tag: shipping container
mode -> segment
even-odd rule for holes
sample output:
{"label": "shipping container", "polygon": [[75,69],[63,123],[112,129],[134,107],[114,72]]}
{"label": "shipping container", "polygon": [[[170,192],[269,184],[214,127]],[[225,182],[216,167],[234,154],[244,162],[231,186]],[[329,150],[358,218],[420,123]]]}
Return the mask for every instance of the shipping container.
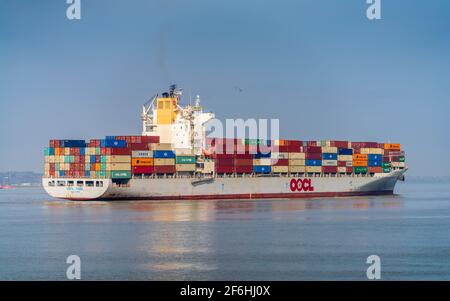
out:
{"label": "shipping container", "polygon": [[292,153],[288,153],[288,158],[291,159],[306,159],[306,157],[305,153],[298,152],[294,152]]}
{"label": "shipping container", "polygon": [[264,158],[262,159],[254,159],[253,161],[253,165],[256,166],[263,166],[265,165],[270,166],[271,164],[271,159],[269,158]]}
{"label": "shipping container", "polygon": [[[215,162],[216,166],[233,166],[234,164],[234,159],[232,158],[219,158],[221,159],[216,159]],[[253,163],[253,160],[252,161]]]}
{"label": "shipping container", "polygon": [[289,161],[289,165],[298,166],[305,166],[306,164],[306,160],[304,159],[290,159]]}
{"label": "shipping container", "polygon": [[322,161],[320,160],[308,160],[310,159],[306,160],[306,166],[320,166],[322,165]]}
{"label": "shipping container", "polygon": [[272,172],[275,173],[288,173],[289,171],[289,167],[287,166],[272,166]]}
{"label": "shipping container", "polygon": [[173,151],[169,150],[154,150],[153,153],[153,157],[156,158],[175,158],[175,153]]}
{"label": "shipping container", "polygon": [[252,166],[253,164],[253,159],[235,159],[234,161],[234,165],[237,166]]}
{"label": "shipping container", "polygon": [[248,174],[253,172],[253,166],[251,165],[247,165],[245,166],[234,166],[233,172],[238,173],[246,173]]}
{"label": "shipping container", "polygon": [[288,170],[289,170],[290,173],[305,173],[306,171],[306,166],[290,165]]}
{"label": "shipping container", "polygon": [[133,158],[131,162],[132,162],[132,166],[152,166],[153,164],[153,158]]}
{"label": "shipping container", "polygon": [[383,168],[378,166],[379,167],[377,167],[372,166],[368,168],[368,172],[371,173],[381,173],[383,172]]}
{"label": "shipping container", "polygon": [[336,166],[337,168],[338,162],[337,160],[336,160],[322,160],[322,166]]}
{"label": "shipping container", "polygon": [[176,164],[195,164],[196,162],[196,157],[194,156],[176,156]]}
{"label": "shipping container", "polygon": [[125,170],[121,171],[119,170],[115,170],[111,172],[111,177],[114,179],[127,179],[131,178],[131,174],[130,170]]}
{"label": "shipping container", "polygon": [[217,165],[216,163],[215,167],[216,173],[222,174],[223,173],[234,173],[234,171],[235,167],[232,165]]}
{"label": "shipping container", "polygon": [[350,157],[353,153],[353,149],[349,148],[339,148],[338,150],[338,154],[341,155],[350,155]]}
{"label": "shipping container", "polygon": [[400,144],[394,143],[385,143],[384,145],[384,149],[387,150],[391,150],[400,151],[401,147]]}
{"label": "shipping container", "polygon": [[[111,170],[112,171],[118,171],[127,170],[131,170],[131,164],[129,163],[109,163],[111,164],[107,164],[107,169]],[[100,170],[100,164],[96,163],[94,169],[91,166],[91,170],[96,170],[96,171]]]}
{"label": "shipping container", "polygon": [[338,158],[338,157],[337,153],[322,153],[322,159],[325,160],[337,160]]}
{"label": "shipping container", "polygon": [[[131,156],[123,155],[114,155],[106,157],[106,162],[115,163],[131,163]],[[99,156],[95,156],[97,164],[101,162],[101,157]]]}
{"label": "shipping container", "polygon": [[165,165],[155,165],[154,168],[154,172],[158,174],[172,174],[176,172],[176,169],[175,165],[163,166]]}
{"label": "shipping container", "polygon": [[306,166],[306,172],[309,173],[321,173],[322,171],[322,166]]}
{"label": "shipping container", "polygon": [[322,153],[322,148],[318,146],[308,146],[306,149],[306,153]]}
{"label": "shipping container", "polygon": [[325,173],[337,173],[338,171],[338,167],[336,166],[322,166],[322,172]]}
{"label": "shipping container", "polygon": [[256,166],[253,166],[253,171],[256,173],[270,173],[271,171],[271,166],[267,166],[260,165]]}
{"label": "shipping container", "polygon": [[327,146],[323,146],[322,149],[322,153],[335,154],[337,154],[338,150],[338,148],[336,147]]}
{"label": "shipping container", "polygon": [[196,165],[194,164],[189,164],[183,163],[185,164],[176,164],[176,171],[179,172],[194,172],[196,169]]}
{"label": "shipping container", "polygon": [[364,160],[353,160],[352,165],[354,167],[367,167],[368,165],[368,161]]}
{"label": "shipping container", "polygon": [[357,161],[356,160],[360,161],[364,160],[367,161],[368,159],[368,154],[353,154],[353,161]]}
{"label": "shipping container", "polygon": [[154,166],[170,166],[175,165],[175,159],[173,158],[163,159],[165,158],[154,158],[153,162]]}
{"label": "shipping container", "polygon": [[306,159],[309,160],[321,160],[322,158],[322,154],[320,153],[306,153],[305,156]]}
{"label": "shipping container", "polygon": [[371,161],[380,161],[381,163],[382,159],[382,155],[378,154],[369,154],[368,156],[368,160]]}
{"label": "shipping container", "polygon": [[117,148],[125,148],[127,144],[126,145],[126,141],[122,140],[110,139],[103,139],[105,140],[101,140],[100,147]]}
{"label": "shipping container", "polygon": [[352,161],[353,159],[353,155],[338,155],[338,160],[341,161]]}
{"label": "shipping container", "polygon": [[368,168],[366,167],[360,166],[356,166],[358,167],[353,167],[353,172],[356,174],[361,174],[361,173],[363,174],[368,172]]}
{"label": "shipping container", "polygon": [[271,154],[271,158],[274,159],[289,159],[289,154],[291,153],[283,152],[272,152]]}
{"label": "shipping container", "polygon": [[[111,155],[131,155],[132,152],[130,148],[111,148],[111,152],[110,150]],[[95,151],[96,154],[100,155],[100,148],[96,148]]]}
{"label": "shipping container", "polygon": [[382,166],[382,162],[380,161],[368,161],[368,165],[366,166],[373,167],[380,167]]}

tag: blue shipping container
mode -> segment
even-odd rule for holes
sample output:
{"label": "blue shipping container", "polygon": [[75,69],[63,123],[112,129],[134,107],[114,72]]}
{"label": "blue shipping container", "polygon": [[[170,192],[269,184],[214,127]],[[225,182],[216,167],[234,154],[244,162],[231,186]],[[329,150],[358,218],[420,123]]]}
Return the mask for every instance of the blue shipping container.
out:
{"label": "blue shipping container", "polygon": [[337,160],[337,154],[335,153],[323,153],[322,155],[322,159],[325,160]]}
{"label": "blue shipping container", "polygon": [[114,148],[125,148],[126,146],[126,141],[124,140],[101,140],[101,147]]}
{"label": "blue shipping container", "polygon": [[306,160],[306,166],[320,166],[322,165],[322,161],[320,160],[313,160],[310,159]]}
{"label": "blue shipping container", "polygon": [[254,154],[254,158],[257,159],[266,158],[270,158],[271,156],[271,152],[267,153],[263,153],[257,152],[259,153]]}
{"label": "blue shipping container", "polygon": [[86,147],[86,144],[84,140],[60,140],[60,147],[70,147],[77,148]]}
{"label": "blue shipping container", "polygon": [[255,173],[270,173],[271,171],[271,166],[253,166],[253,169]]}
{"label": "blue shipping container", "polygon": [[341,148],[338,149],[338,154],[341,155],[352,155],[353,153],[353,149]]}
{"label": "blue shipping container", "polygon": [[153,157],[156,158],[175,158],[175,153],[173,151],[163,150],[157,150],[153,151]]}
{"label": "blue shipping container", "polygon": [[96,156],[95,155],[91,155],[90,158],[90,163],[96,163]]}
{"label": "blue shipping container", "polygon": [[369,154],[368,156],[368,160],[371,161],[381,161],[382,159],[382,155],[378,154]]}
{"label": "blue shipping container", "polygon": [[90,171],[85,171],[85,177],[90,177]]}
{"label": "blue shipping container", "polygon": [[105,136],[105,140],[116,140],[116,136]]}
{"label": "blue shipping container", "polygon": [[381,161],[376,160],[378,161],[368,161],[368,166],[371,167],[377,167],[382,166],[382,161],[380,160]]}
{"label": "blue shipping container", "polygon": [[83,156],[85,155],[85,148],[81,148],[80,151],[80,155]]}

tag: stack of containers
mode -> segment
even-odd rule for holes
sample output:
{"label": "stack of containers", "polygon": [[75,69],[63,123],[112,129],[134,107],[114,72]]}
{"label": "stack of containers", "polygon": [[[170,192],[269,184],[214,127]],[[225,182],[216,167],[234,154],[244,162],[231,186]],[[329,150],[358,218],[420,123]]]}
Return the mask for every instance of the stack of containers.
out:
{"label": "stack of containers", "polygon": [[353,156],[352,167],[353,165],[353,173],[358,174],[366,174],[368,171],[368,155],[366,154],[360,154],[358,149],[358,153],[354,153]]}
{"label": "stack of containers", "polygon": [[405,159],[404,154],[401,150],[400,144],[386,143],[384,145],[383,143],[384,150],[384,154],[382,166],[383,170],[383,172],[390,172],[392,168],[397,169],[401,169],[405,168]]}
{"label": "stack of containers", "polygon": [[326,146],[322,146],[322,172],[325,173],[337,173],[338,171],[338,148],[334,146],[329,146],[327,145],[331,145],[330,141],[325,141]]}
{"label": "stack of containers", "polygon": [[190,151],[176,150],[176,156],[175,160],[176,166],[176,171],[179,172],[188,172],[190,173],[195,172],[196,168],[196,159],[195,155],[191,152]]}
{"label": "stack of containers", "polygon": [[133,150],[132,153],[132,162],[131,160],[132,167],[132,171],[133,175],[137,175],[150,174],[154,173],[154,166],[153,151],[147,150]]}
{"label": "stack of containers", "polygon": [[[322,171],[322,148],[321,146],[308,146],[307,145],[305,154],[306,162],[306,172],[309,173],[321,173]],[[312,143],[307,143],[311,145]],[[317,141],[316,143],[313,144],[316,144],[317,145]]]}
{"label": "stack of containers", "polygon": [[253,156],[250,154],[241,154],[239,153],[234,156],[234,172],[240,174],[249,174],[253,172]]}
{"label": "stack of containers", "polygon": [[268,152],[262,151],[258,148],[258,152],[257,153],[253,155],[253,172],[260,174],[271,173],[272,169],[271,151]]}
{"label": "stack of containers", "polygon": [[154,172],[157,174],[174,174],[176,171],[176,164],[175,160],[176,156],[172,148],[171,144],[164,143],[152,144],[153,155],[154,161],[153,160],[154,166]]}
{"label": "stack of containers", "polygon": [[338,148],[338,172],[342,174],[349,174],[353,173],[353,149],[349,148]]}

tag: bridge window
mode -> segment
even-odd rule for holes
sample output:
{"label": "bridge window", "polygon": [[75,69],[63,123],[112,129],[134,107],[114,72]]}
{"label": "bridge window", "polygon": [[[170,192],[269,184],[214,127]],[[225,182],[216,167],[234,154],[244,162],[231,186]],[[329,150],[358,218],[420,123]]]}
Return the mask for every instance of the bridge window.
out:
{"label": "bridge window", "polygon": [[86,186],[90,187],[94,187],[94,181],[86,181]]}
{"label": "bridge window", "polygon": [[103,187],[103,181],[96,181],[96,187]]}
{"label": "bridge window", "polygon": [[77,185],[78,187],[82,187],[84,185],[83,182],[84,181],[77,181]]}
{"label": "bridge window", "polygon": [[51,187],[55,186],[55,181],[49,181],[48,184],[48,186],[52,186]]}
{"label": "bridge window", "polygon": [[74,181],[67,181],[67,186],[71,186],[70,187],[74,186]]}
{"label": "bridge window", "polygon": [[57,180],[57,185],[58,187],[62,187],[66,185],[66,182],[61,180],[59,180],[58,182]]}

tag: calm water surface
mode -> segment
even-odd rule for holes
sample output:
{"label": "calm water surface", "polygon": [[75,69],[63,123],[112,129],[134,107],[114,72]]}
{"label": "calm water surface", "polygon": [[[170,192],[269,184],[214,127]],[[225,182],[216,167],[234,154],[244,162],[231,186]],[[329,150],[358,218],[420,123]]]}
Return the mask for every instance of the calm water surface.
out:
{"label": "calm water surface", "polygon": [[375,254],[381,257],[383,280],[450,280],[450,184],[426,184],[398,183],[396,196],[382,197],[361,197],[344,199],[227,201],[95,202],[88,203],[53,200],[40,188],[0,190],[0,280],[66,280],[66,257],[74,253],[81,257],[81,277],[85,280],[366,280],[367,256]]}

